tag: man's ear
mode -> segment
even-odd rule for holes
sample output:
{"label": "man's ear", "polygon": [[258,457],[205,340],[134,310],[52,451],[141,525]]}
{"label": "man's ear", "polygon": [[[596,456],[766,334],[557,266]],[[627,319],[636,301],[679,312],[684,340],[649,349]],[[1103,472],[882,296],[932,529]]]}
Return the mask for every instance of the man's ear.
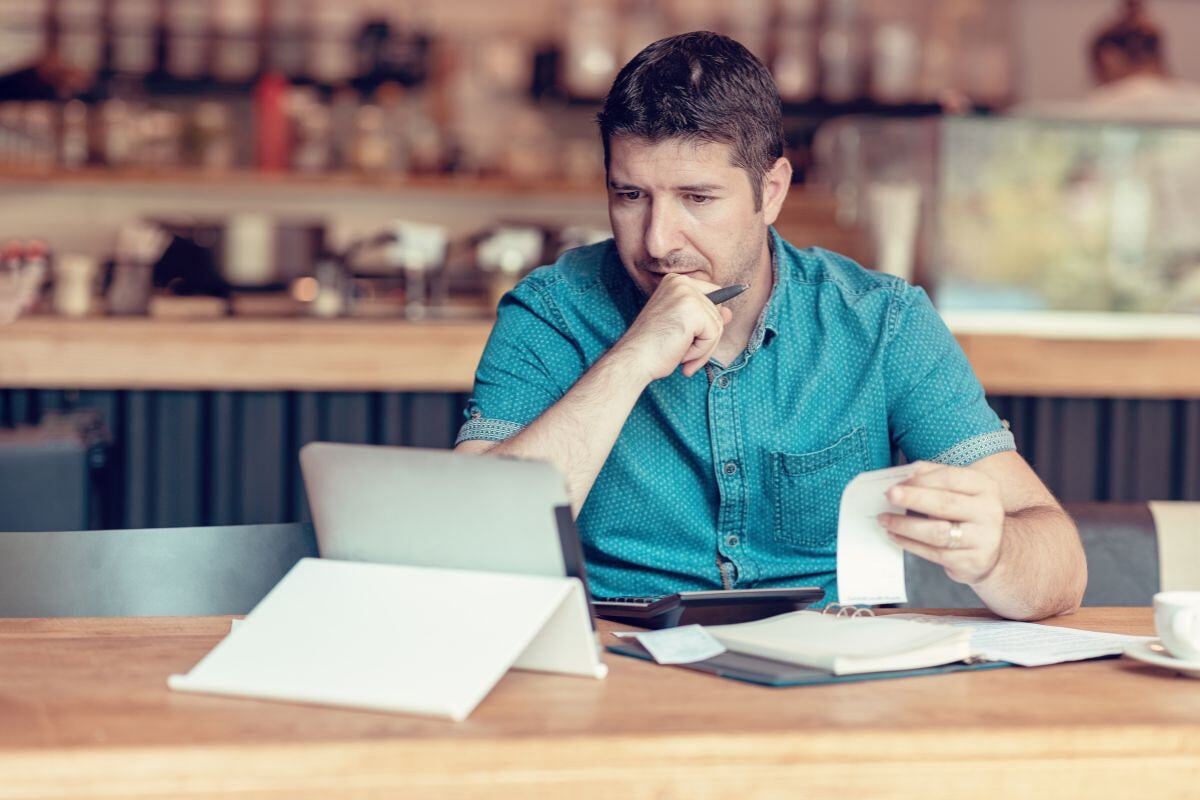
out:
{"label": "man's ear", "polygon": [[766,173],[762,183],[762,208],[765,224],[773,225],[778,217],[791,184],[792,168],[789,160],[781,156]]}

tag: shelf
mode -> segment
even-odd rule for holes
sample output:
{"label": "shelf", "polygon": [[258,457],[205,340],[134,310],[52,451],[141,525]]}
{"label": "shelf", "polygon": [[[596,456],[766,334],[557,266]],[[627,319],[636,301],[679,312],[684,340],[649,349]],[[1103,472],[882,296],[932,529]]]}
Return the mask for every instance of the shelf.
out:
{"label": "shelf", "polygon": [[155,186],[171,187],[175,186],[247,189],[309,189],[391,193],[414,192],[434,192],[452,194],[509,196],[515,194],[555,195],[604,199],[603,185],[589,185],[558,180],[528,180],[499,176],[494,177],[373,175],[347,171],[309,174],[250,170],[212,171],[191,168],[125,169],[90,167],[78,170],[0,166],[0,183],[32,183],[70,187],[89,186],[132,187]]}

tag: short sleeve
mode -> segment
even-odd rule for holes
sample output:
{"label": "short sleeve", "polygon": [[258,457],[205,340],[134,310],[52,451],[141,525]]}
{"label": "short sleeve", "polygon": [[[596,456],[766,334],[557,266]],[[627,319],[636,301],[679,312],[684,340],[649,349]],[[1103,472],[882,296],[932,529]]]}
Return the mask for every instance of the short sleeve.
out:
{"label": "short sleeve", "polygon": [[456,443],[468,440],[502,441],[516,434],[561,398],[584,372],[582,353],[567,332],[564,320],[542,288],[528,278],[500,300],[496,320],[476,371],[473,394],[465,411],[466,421],[459,431]]}
{"label": "short sleeve", "polygon": [[963,466],[999,452],[1016,450],[1013,437],[986,401],[984,391],[959,344],[935,310],[925,292],[919,288],[904,286],[893,299],[888,321],[888,336],[884,362],[889,424],[893,441],[910,460],[924,460]]}

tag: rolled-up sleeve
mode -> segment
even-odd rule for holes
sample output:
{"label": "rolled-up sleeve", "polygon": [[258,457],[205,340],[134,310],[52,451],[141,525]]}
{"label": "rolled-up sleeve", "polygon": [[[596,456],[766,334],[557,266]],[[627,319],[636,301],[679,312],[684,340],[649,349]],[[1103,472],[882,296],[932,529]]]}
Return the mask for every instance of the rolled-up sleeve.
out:
{"label": "rolled-up sleeve", "polygon": [[984,391],[959,344],[935,310],[924,290],[904,285],[896,291],[889,314],[884,368],[887,390],[889,425],[893,441],[910,460],[925,460],[964,466],[996,453],[1016,450],[1013,436],[986,401]]}
{"label": "rolled-up sleeve", "polygon": [[566,324],[535,272],[500,300],[496,320],[476,372],[473,393],[464,412],[466,419],[458,434],[456,443],[469,440],[504,441],[519,432],[561,398],[584,372],[584,361],[580,350],[566,329]]}

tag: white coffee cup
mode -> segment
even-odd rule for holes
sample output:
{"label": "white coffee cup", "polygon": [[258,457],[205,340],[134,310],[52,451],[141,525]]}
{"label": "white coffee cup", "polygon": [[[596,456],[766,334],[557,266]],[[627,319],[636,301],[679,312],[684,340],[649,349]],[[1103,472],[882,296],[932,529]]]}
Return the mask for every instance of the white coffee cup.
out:
{"label": "white coffee cup", "polygon": [[1155,626],[1159,637],[1166,649],[1175,657],[1183,660],[1196,661],[1200,660],[1200,591],[1171,591],[1156,593],[1153,600]]}

